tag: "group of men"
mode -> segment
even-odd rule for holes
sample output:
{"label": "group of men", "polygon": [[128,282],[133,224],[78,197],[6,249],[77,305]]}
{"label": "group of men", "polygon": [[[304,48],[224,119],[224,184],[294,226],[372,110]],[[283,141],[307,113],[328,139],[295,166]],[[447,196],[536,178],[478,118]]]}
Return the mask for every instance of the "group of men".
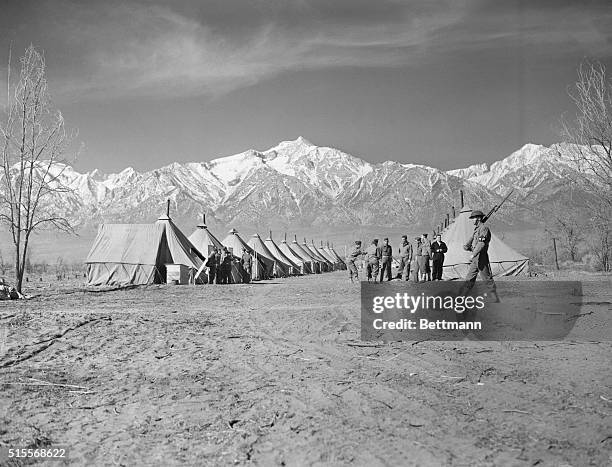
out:
{"label": "group of men", "polygon": [[232,252],[226,247],[218,248],[214,246],[206,261],[205,265],[208,269],[208,284],[228,284],[233,282],[232,277],[232,266],[234,262],[239,263],[242,282],[250,282],[252,267],[252,256],[248,250],[244,247],[242,255],[239,260],[234,259]]}
{"label": "group of men", "polygon": [[[433,243],[429,241],[427,233],[425,233],[415,239],[413,243],[409,243],[407,235],[403,235],[398,251],[399,267],[396,278],[406,281],[411,279],[417,282],[436,280],[442,280],[442,274],[445,254],[448,250],[447,245],[442,240],[441,235],[436,235]],[[496,289],[491,270],[488,254],[488,249],[491,238],[491,232],[485,224],[486,218],[482,211],[476,210],[470,214],[470,219],[474,219],[474,232],[464,246],[465,250],[471,252],[469,265],[465,279],[465,287],[469,290],[474,284],[479,273],[496,298]],[[358,272],[356,261],[365,255],[368,281],[382,282],[386,274],[388,280],[392,279],[391,274],[392,250],[388,238],[384,238],[382,247],[378,247],[378,239],[374,239],[364,252],[360,239],[355,241],[355,245],[347,257],[347,265],[351,282],[358,279]],[[380,268],[380,278],[377,277]]]}
{"label": "group of men", "polygon": [[[425,233],[415,239],[413,244],[409,243],[407,235],[402,236],[398,252],[399,268],[395,278],[407,281],[411,279],[418,282],[436,280],[442,280],[442,272],[444,260],[444,254],[448,251],[447,246],[441,239],[441,235],[437,235],[433,244],[428,238],[428,234]],[[350,280],[358,279],[357,267],[355,262],[360,256],[365,256],[367,276],[368,281],[380,282],[384,281],[386,276],[387,281],[393,280],[391,270],[393,258],[393,251],[388,238],[384,238],[380,247],[378,239],[374,239],[364,252],[361,248],[361,241],[355,241],[355,245],[347,259]],[[433,261],[433,275],[430,265]]]}

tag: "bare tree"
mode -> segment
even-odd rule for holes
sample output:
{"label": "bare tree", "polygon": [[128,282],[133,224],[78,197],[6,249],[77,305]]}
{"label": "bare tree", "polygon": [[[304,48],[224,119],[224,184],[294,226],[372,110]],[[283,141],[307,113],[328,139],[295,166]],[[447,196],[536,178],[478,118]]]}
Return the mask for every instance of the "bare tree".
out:
{"label": "bare tree", "polygon": [[542,217],[546,223],[546,231],[554,238],[560,239],[562,244],[572,262],[578,260],[579,247],[584,237],[584,233],[582,230],[584,215],[582,215],[583,209],[574,205],[568,200],[560,203],[554,203],[542,212]]}
{"label": "bare tree", "polygon": [[47,88],[46,72],[44,56],[30,45],[21,59],[21,68],[18,82],[13,86],[11,82],[11,59],[9,51],[7,86],[7,102],[4,119],[0,124],[0,136],[2,137],[0,179],[0,221],[8,225],[15,251],[16,289],[21,292],[32,232],[42,228],[51,227],[70,232],[74,231],[69,222],[59,214],[52,201],[54,197],[71,191],[60,182],[66,166],[62,163],[75,137],[66,131],[62,114],[53,108]]}
{"label": "bare tree", "polygon": [[561,149],[573,159],[578,175],[577,181],[593,199],[584,206],[589,214],[589,227],[595,240],[590,243],[603,271],[609,271],[611,267],[610,259],[611,253],[610,247],[612,235],[612,81],[607,78],[604,66],[599,63],[583,63],[578,70],[578,79],[569,94],[575,105],[577,112],[574,120],[570,122],[562,121],[562,136],[567,144]]}

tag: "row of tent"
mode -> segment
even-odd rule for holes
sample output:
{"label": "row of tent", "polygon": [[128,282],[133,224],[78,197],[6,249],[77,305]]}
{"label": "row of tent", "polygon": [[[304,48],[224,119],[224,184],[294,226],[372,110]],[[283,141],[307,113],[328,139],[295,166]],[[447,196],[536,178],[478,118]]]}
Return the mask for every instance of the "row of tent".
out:
{"label": "row of tent", "polygon": [[227,246],[235,258],[232,262],[231,279],[234,283],[245,282],[245,271],[241,268],[239,259],[245,249],[252,255],[253,263],[250,280],[262,280],[278,277],[326,272],[346,268],[346,264],[330,245],[316,247],[314,242],[299,244],[296,237],[291,244],[285,238],[278,244],[272,238],[272,234],[264,240],[256,233],[246,243],[234,228],[221,242],[211,233],[204,222],[187,238],[166,214],[152,224],[102,224],[86,260],[88,285],[140,285],[166,282],[167,264],[180,265],[188,268],[191,280],[199,284],[206,281],[204,270],[207,258],[214,248],[220,249]]}
{"label": "row of tent", "polygon": [[[279,244],[274,241],[271,235],[263,241],[256,233],[246,243],[233,228],[223,241],[219,241],[208,229],[203,221],[188,239],[172,221],[167,214],[153,224],[102,224],[86,260],[88,285],[123,285],[161,283],[166,281],[166,264],[180,264],[189,268],[191,275],[204,278],[203,269],[206,259],[213,247],[219,248],[228,247],[238,260],[244,248],[251,253],[254,259],[250,280],[261,280],[273,277],[284,277],[292,275],[318,273],[347,268],[346,264],[331,246],[316,247],[313,242],[299,244],[296,238],[290,244],[284,238]],[[458,216],[440,233],[448,248],[443,269],[443,279],[459,279],[464,278],[471,260],[471,254],[463,249],[463,245],[472,236],[474,228],[473,222],[469,217],[473,210],[463,207]],[[514,276],[526,274],[529,270],[529,259],[511,248],[493,233],[488,250],[493,276]],[[231,274],[233,282],[243,282],[244,271],[239,267],[239,261],[233,261]]]}

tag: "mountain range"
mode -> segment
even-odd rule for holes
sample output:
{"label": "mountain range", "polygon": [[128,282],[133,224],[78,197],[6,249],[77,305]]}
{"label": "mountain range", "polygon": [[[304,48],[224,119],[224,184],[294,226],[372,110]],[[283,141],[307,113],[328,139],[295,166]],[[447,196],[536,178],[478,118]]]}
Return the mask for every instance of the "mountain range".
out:
{"label": "mountain range", "polygon": [[72,190],[51,200],[55,209],[80,227],[94,227],[101,223],[153,222],[165,209],[166,200],[171,200],[171,216],[182,224],[193,225],[207,212],[207,223],[220,226],[240,226],[264,230],[269,228],[284,229],[372,226],[412,226],[429,229],[440,224],[446,214],[460,208],[459,193],[463,191],[466,205],[487,211],[512,189],[516,190],[513,197],[496,216],[507,225],[537,223],[537,212],[562,199],[567,189],[567,180],[575,170],[570,158],[564,154],[562,145],[545,146],[528,144],[501,160],[490,165],[480,164],[461,169],[445,171],[423,165],[390,161],[374,164],[334,148],[314,145],[301,136],[295,140],[283,142],[265,151],[248,150],[242,153],[205,162],[175,163],[151,171],[139,172],[129,167],[119,173],[107,174],[98,171],[80,173],[70,166],[58,165],[61,182]]}

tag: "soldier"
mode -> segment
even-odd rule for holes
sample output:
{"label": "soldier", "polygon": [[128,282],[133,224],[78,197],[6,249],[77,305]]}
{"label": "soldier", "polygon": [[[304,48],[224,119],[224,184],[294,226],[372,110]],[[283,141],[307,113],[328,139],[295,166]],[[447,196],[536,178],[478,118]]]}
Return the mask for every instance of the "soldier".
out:
{"label": "soldier", "polygon": [[412,269],[413,279],[415,282],[419,282],[420,270],[420,261],[419,259],[421,255],[421,237],[415,237],[413,248],[413,254]]}
{"label": "soldier", "polygon": [[220,262],[218,270],[218,274],[220,277],[220,282],[217,283],[226,284],[231,283],[231,272],[232,256],[227,247],[224,247],[220,257]]}
{"label": "soldier", "polygon": [[246,248],[243,248],[243,253],[240,261],[242,268],[244,272],[243,277],[243,282],[246,283],[250,282],[252,270],[252,256]]}
{"label": "soldier", "polygon": [[349,277],[352,283],[355,277],[358,281],[358,270],[356,266],[355,262],[357,258],[365,254],[361,249],[361,240],[356,240],[353,248],[349,254],[346,259],[347,261],[347,268],[349,273]]}
{"label": "soldier", "polygon": [[428,239],[428,234],[424,233],[421,238],[421,254],[419,267],[422,281],[431,281],[431,270],[430,266],[431,250],[431,243]]}
{"label": "soldier", "polygon": [[375,282],[377,282],[379,267],[379,261],[381,257],[381,251],[378,245],[378,239],[374,239],[371,244],[366,250],[367,264],[367,272],[368,282],[371,278]]}
{"label": "soldier", "polygon": [[217,284],[221,284],[221,278],[222,280],[221,273],[222,275],[221,266],[221,260],[222,252],[223,248],[216,248],[215,251],[215,262],[216,268],[215,283]]}
{"label": "soldier", "polygon": [[471,262],[467,271],[464,284],[462,288],[463,293],[469,292],[474,284],[479,273],[486,283],[495,301],[499,301],[494,280],[492,274],[488,254],[488,249],[491,238],[491,233],[488,227],[483,222],[484,215],[482,211],[476,210],[470,214],[470,219],[474,219],[475,228],[472,238],[468,240],[464,246],[465,251],[471,251]]}
{"label": "soldier", "polygon": [[442,275],[444,259],[444,254],[448,251],[447,246],[442,240],[440,233],[436,237],[436,241],[432,244],[433,274],[433,280],[442,280]]}
{"label": "soldier", "polygon": [[390,281],[392,280],[391,274],[392,258],[392,248],[389,244],[389,239],[384,237],[382,247],[380,248],[381,266],[380,278],[380,282],[383,282],[385,273],[387,274],[387,280]]}
{"label": "soldier", "polygon": [[206,263],[206,267],[208,267],[208,283],[212,285],[215,281],[218,265],[217,258],[217,254],[218,250],[214,246],[212,251],[208,257]]}
{"label": "soldier", "polygon": [[407,239],[407,235],[403,235],[399,250],[400,263],[398,272],[397,276],[401,278],[404,281],[408,281],[410,274],[411,263],[413,259],[413,250],[412,246]]}

